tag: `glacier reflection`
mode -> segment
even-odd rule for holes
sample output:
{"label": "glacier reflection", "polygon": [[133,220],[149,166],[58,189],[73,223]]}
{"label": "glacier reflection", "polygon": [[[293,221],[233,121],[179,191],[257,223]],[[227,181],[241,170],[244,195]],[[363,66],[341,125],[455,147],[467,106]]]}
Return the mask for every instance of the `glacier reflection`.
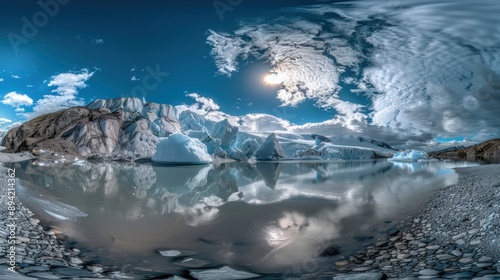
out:
{"label": "glacier reflection", "polygon": [[[242,266],[262,273],[279,271],[305,260],[317,258],[324,249],[333,245],[345,252],[361,247],[359,237],[376,235],[390,226],[385,221],[397,221],[420,207],[435,188],[456,182],[457,176],[450,168],[472,165],[468,163],[443,162],[403,163],[383,161],[361,161],[357,162],[301,162],[280,163],[260,162],[253,165],[245,163],[199,166],[162,166],[149,163],[85,162],[73,165],[37,166],[27,162],[13,164],[25,191],[20,200],[30,205],[37,203],[36,214],[87,248],[104,248],[109,260],[131,262],[139,256],[148,260],[155,269],[172,272],[185,269],[177,261],[165,265],[166,259],[157,254],[157,250],[175,249],[193,251],[210,266],[224,264]],[[47,215],[40,200],[59,201],[89,215],[63,220]],[[64,209],[58,209],[59,216],[64,216]],[[57,204],[51,203],[51,213]]]}

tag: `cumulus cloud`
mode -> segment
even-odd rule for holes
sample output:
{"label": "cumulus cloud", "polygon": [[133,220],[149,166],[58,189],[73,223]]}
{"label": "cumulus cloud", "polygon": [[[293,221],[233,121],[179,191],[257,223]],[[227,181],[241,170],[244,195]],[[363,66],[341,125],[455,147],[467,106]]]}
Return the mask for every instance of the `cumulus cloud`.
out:
{"label": "cumulus cloud", "polygon": [[0,124],[11,123],[12,123],[12,120],[5,118],[0,118]]}
{"label": "cumulus cloud", "polygon": [[[420,0],[388,6],[386,1],[373,0],[352,2],[345,4],[321,4],[282,10],[279,17],[241,21],[240,27],[232,32],[209,31],[207,41],[212,47],[211,53],[221,74],[229,76],[237,70],[242,61],[253,59],[263,59],[272,65],[272,71],[284,77],[276,96],[284,105],[295,106],[308,99],[314,100],[320,108],[334,108],[338,113],[333,119],[320,123],[292,127],[298,131],[325,129],[338,132],[368,134],[372,137],[379,136],[388,142],[417,145],[432,145],[435,137],[471,136],[471,141],[479,141],[499,135],[500,120],[497,116],[500,100],[500,6],[488,0],[441,1],[440,6],[429,0]],[[359,104],[354,102],[348,95],[361,94],[369,101]]]}
{"label": "cumulus cloud", "polygon": [[238,124],[239,128],[243,131],[257,132],[266,131],[289,131],[292,124],[288,121],[272,115],[264,114],[248,114],[240,118],[240,122]]}
{"label": "cumulus cloud", "polygon": [[17,75],[11,75],[11,78],[16,79],[21,79],[21,77]]}
{"label": "cumulus cloud", "polygon": [[32,112],[25,113],[24,116],[29,119],[44,114],[75,106],[80,106],[84,105],[84,100],[77,97],[78,91],[79,90],[87,87],[87,81],[93,76],[95,72],[89,72],[87,68],[76,72],[61,73],[52,77],[47,86],[56,87],[52,91],[53,94],[44,95],[41,99],[37,100]]}
{"label": "cumulus cloud", "polygon": [[204,112],[217,111],[220,109],[220,106],[216,103],[210,98],[204,97],[200,95],[197,93],[190,93],[185,96],[193,98],[196,102],[194,105],[196,108]]}
{"label": "cumulus cloud", "polygon": [[33,104],[33,100],[27,95],[25,94],[21,94],[14,91],[15,92],[10,92],[5,95],[2,100],[1,103],[17,108],[20,108],[24,106],[30,106]]}

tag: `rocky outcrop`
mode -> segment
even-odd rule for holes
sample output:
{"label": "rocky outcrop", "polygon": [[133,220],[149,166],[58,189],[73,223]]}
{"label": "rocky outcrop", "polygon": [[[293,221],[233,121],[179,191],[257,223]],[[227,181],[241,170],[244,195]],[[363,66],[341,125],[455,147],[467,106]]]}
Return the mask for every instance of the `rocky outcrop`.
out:
{"label": "rocky outcrop", "polygon": [[444,158],[461,158],[484,157],[500,157],[500,139],[493,139],[469,147],[433,152],[428,154],[433,157]]}
{"label": "rocky outcrop", "polygon": [[164,137],[180,130],[180,124],[177,119],[175,108],[169,105],[154,103],[144,103],[136,98],[120,98],[108,100],[97,100],[85,107],[74,107],[40,116],[25,123],[19,127],[9,131],[2,141],[2,146],[6,147],[6,152],[15,152],[28,151],[38,155],[69,156],[83,158],[104,158],[118,160],[132,160],[152,157],[156,151],[156,145],[159,141],[157,137]]}

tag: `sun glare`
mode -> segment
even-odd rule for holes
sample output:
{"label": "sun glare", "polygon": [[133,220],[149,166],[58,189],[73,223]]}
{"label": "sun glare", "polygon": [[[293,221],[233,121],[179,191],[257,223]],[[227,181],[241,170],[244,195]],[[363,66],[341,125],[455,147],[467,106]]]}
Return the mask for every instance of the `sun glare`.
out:
{"label": "sun glare", "polygon": [[271,72],[271,73],[264,76],[264,82],[270,85],[277,85],[283,83],[285,79],[285,75],[283,73],[277,72]]}

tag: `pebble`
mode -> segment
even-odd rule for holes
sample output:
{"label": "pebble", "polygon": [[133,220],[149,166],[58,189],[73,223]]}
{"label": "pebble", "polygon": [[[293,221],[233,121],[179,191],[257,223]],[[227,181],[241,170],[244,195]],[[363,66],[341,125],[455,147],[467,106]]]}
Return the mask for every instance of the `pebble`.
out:
{"label": "pebble", "polygon": [[418,272],[420,275],[427,276],[436,276],[440,274],[440,272],[436,270],[432,269],[423,269],[425,270],[421,270]]}
{"label": "pebble", "polygon": [[460,251],[458,250],[454,250],[450,253],[453,254],[455,256],[459,257],[463,255],[464,254]]}
{"label": "pebble", "polygon": [[482,256],[484,257],[479,258],[478,261],[479,262],[481,263],[486,262],[491,262],[493,259],[490,257]]}

